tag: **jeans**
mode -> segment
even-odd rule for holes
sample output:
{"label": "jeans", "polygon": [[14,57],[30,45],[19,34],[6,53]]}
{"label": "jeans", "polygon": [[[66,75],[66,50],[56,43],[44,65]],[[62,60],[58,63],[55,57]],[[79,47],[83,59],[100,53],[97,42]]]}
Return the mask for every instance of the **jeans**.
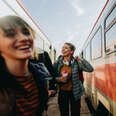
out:
{"label": "jeans", "polygon": [[80,116],[80,99],[77,101],[75,101],[73,96],[72,91],[64,91],[60,90],[58,98],[58,102],[61,116],[69,116],[69,103],[71,107],[70,112],[71,110],[71,116]]}

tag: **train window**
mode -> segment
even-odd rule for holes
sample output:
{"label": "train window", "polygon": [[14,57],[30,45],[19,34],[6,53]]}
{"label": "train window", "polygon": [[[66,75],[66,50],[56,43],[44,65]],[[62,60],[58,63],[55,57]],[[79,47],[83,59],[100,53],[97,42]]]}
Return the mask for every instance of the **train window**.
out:
{"label": "train window", "polygon": [[116,22],[105,34],[106,42],[106,43],[105,47],[106,45],[105,49],[107,53],[109,53],[115,51],[116,51]]}
{"label": "train window", "polygon": [[102,37],[101,30],[102,32],[101,28],[102,27],[100,27],[95,34],[91,42],[92,46],[92,59],[96,59],[100,57],[101,57],[102,53]]}
{"label": "train window", "polygon": [[85,56],[86,54],[86,60],[89,61],[90,61],[90,44],[88,44],[87,48],[86,46],[86,51]]}
{"label": "train window", "polygon": [[106,27],[107,28],[112,21],[115,20],[116,20],[116,5],[115,7],[110,13],[106,19],[105,25]]}
{"label": "train window", "polygon": [[46,40],[44,43],[44,51],[47,51],[49,53],[52,51],[49,49],[50,45]]}
{"label": "train window", "polygon": [[83,54],[83,50],[80,54],[80,57],[83,58],[84,57]]}
{"label": "train window", "polygon": [[86,58],[86,55],[85,50],[87,49],[84,49],[83,54],[83,58],[87,59]]}
{"label": "train window", "polygon": [[105,50],[107,54],[108,52],[108,54],[112,52],[116,51],[116,4],[115,6],[110,13],[106,19],[105,24],[106,25],[105,30]]}

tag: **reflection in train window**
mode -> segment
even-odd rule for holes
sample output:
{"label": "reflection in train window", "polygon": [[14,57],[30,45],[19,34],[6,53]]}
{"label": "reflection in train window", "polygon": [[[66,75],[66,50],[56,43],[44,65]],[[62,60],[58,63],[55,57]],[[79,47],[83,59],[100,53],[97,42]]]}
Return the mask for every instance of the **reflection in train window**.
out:
{"label": "reflection in train window", "polygon": [[89,61],[90,61],[90,44],[88,44],[88,46],[86,48],[86,60]]}
{"label": "reflection in train window", "polygon": [[114,20],[116,20],[116,7],[115,7],[107,18],[106,21],[106,25],[105,23],[106,29],[110,23]]}
{"label": "reflection in train window", "polygon": [[116,50],[116,22],[106,33],[105,35],[106,39],[106,52],[108,53],[113,51]]}
{"label": "reflection in train window", "polygon": [[102,53],[102,39],[101,30],[101,26],[97,31],[92,40],[92,59],[95,59],[101,57]]}

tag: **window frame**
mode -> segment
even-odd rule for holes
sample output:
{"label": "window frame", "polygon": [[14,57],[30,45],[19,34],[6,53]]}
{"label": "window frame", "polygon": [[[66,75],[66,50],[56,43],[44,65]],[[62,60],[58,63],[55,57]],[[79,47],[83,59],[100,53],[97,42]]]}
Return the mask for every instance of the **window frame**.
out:
{"label": "window frame", "polygon": [[[115,24],[116,26],[116,17],[113,19],[112,20],[106,28],[106,22],[108,18],[114,9],[116,9],[116,3],[115,3],[108,13],[106,17],[105,16],[104,25],[104,50],[106,55],[108,55],[112,53],[116,52],[116,48],[113,49],[113,50],[109,48],[110,49],[107,48],[106,39],[106,34]],[[115,46],[114,45],[114,47],[115,47]]]}
{"label": "window frame", "polygon": [[[91,58],[92,60],[96,60],[102,57],[103,53],[102,48],[103,47],[102,42],[102,37],[103,39],[102,34],[102,26],[100,25],[96,31],[91,39]],[[100,30],[101,34],[100,32],[101,37],[100,41],[101,39],[101,55],[99,57],[93,58],[92,55],[93,57],[92,48],[92,41],[99,30]]]}
{"label": "window frame", "polygon": [[[85,48],[85,54],[86,60],[90,62],[91,60],[91,47],[90,40]],[[86,51],[89,46],[89,59],[87,59],[87,55]]]}

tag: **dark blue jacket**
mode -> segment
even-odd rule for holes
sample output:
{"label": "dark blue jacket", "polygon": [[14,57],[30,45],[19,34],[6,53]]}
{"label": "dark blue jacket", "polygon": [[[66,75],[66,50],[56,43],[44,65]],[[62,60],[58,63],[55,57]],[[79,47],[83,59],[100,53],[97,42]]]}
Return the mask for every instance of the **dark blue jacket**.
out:
{"label": "dark blue jacket", "polygon": [[[15,111],[16,111],[15,108],[15,102],[16,102],[14,90],[20,91],[25,93],[26,95],[27,91],[14,79],[17,78],[5,70],[5,66],[3,65],[1,65],[0,68],[0,116],[16,116]],[[35,81],[37,85],[39,92],[39,96],[38,94],[39,98],[40,104],[38,107],[38,109],[37,116],[41,116],[41,114],[45,108],[48,98],[47,87],[47,83],[45,79],[45,77],[46,75],[42,73],[37,65],[30,63],[29,63],[28,67],[30,72],[32,73]]]}
{"label": "dark blue jacket", "polygon": [[31,62],[36,64],[41,63],[43,63],[49,72],[51,76],[51,79],[49,79],[49,90],[56,90],[57,89],[55,85],[56,83],[55,76],[55,72],[53,67],[52,64],[49,54],[45,51],[43,53],[39,53],[39,59],[38,60],[34,59],[30,59]]}

